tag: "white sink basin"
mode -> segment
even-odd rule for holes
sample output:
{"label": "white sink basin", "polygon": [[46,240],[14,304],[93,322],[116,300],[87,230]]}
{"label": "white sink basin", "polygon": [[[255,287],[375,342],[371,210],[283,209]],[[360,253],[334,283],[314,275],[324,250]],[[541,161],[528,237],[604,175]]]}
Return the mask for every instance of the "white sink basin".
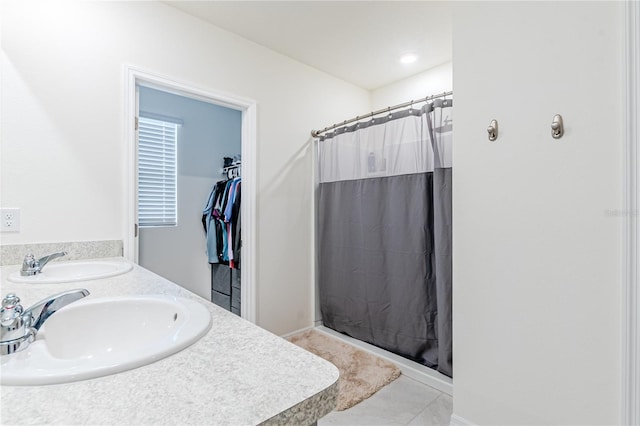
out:
{"label": "white sink basin", "polygon": [[201,304],[192,300],[162,296],[123,296],[107,298],[84,299],[62,308],[48,319],[38,333],[36,339],[27,349],[10,355],[0,356],[0,384],[5,385],[38,385],[71,382],[113,374],[148,364],[176,353],[200,339],[209,330],[211,321],[210,312]]}
{"label": "white sink basin", "polygon": [[10,274],[7,279],[12,282],[19,283],[28,283],[41,284],[84,281],[115,276],[126,273],[132,269],[132,264],[125,261],[82,261],[78,262],[53,262],[46,265],[42,270],[42,272],[34,276],[21,276],[19,271]]}

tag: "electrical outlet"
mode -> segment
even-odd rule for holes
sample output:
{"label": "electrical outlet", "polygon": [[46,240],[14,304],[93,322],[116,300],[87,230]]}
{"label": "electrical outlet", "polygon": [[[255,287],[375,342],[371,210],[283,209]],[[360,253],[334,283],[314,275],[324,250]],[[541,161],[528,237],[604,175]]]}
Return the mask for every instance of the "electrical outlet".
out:
{"label": "electrical outlet", "polygon": [[20,208],[2,208],[0,211],[0,231],[5,232],[20,232]]}

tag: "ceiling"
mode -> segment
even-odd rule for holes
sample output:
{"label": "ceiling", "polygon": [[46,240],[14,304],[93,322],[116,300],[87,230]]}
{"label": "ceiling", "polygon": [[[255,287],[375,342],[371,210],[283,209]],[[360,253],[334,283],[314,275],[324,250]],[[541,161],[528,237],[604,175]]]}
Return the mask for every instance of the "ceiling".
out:
{"label": "ceiling", "polygon": [[[421,72],[451,60],[452,30],[451,3],[436,1],[164,1],[169,5],[308,65],[368,90],[372,90]],[[399,57],[407,53],[414,53],[419,58],[413,64],[400,64]]]}

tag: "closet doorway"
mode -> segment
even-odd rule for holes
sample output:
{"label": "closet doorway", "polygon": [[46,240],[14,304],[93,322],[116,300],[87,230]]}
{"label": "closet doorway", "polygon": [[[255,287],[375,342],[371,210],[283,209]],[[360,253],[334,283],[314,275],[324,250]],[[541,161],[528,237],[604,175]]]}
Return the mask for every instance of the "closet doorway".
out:
{"label": "closet doorway", "polygon": [[[206,249],[207,240],[202,213],[212,188],[217,182],[228,180],[229,175],[222,169],[226,162],[242,163],[242,203],[237,213],[241,217],[242,233],[242,254],[241,273],[226,274],[229,280],[229,309],[250,321],[255,322],[254,240],[255,172],[255,102],[221,95],[196,88],[192,85],[132,68],[127,68],[126,118],[127,132],[128,175],[127,214],[124,246],[126,258],[208,300],[221,303],[221,293],[212,291],[213,286],[220,291],[221,269],[220,265],[211,265]],[[165,146],[162,154],[157,154],[156,146],[151,148],[149,160],[154,166],[164,158],[167,178],[162,178],[160,185],[167,187],[166,198],[160,201],[149,195],[157,184],[153,175],[149,186],[144,179],[150,174],[142,164],[146,161],[144,142],[156,139],[160,133]],[[233,306],[231,310],[231,292],[235,293]],[[238,304],[241,287],[242,303]]]}

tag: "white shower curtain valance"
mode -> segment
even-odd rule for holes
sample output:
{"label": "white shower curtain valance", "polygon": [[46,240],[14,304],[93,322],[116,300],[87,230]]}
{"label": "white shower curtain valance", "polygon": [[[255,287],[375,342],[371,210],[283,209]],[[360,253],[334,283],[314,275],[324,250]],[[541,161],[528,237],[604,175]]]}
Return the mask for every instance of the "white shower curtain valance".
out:
{"label": "white shower curtain valance", "polygon": [[392,113],[385,117],[377,117],[365,122],[341,128],[320,138],[318,149],[320,183],[381,177],[387,177],[408,174],[431,172],[436,168],[450,168],[452,164],[452,134],[451,130],[452,114],[452,100],[437,100],[418,109],[413,109]]}

